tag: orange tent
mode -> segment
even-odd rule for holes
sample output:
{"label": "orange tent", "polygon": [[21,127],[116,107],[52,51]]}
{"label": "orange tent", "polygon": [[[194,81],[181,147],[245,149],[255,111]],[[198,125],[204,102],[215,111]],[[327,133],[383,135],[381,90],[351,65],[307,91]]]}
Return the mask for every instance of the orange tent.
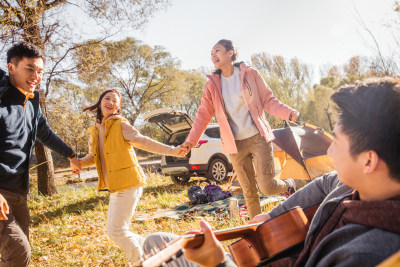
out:
{"label": "orange tent", "polygon": [[275,178],[282,179],[291,178],[301,180],[310,180],[323,174],[334,170],[335,168],[332,160],[327,154],[327,150],[332,141],[332,136],[328,133],[320,128],[306,123],[306,124],[272,130],[275,136],[275,140],[273,140],[274,149],[275,165],[277,172]]}

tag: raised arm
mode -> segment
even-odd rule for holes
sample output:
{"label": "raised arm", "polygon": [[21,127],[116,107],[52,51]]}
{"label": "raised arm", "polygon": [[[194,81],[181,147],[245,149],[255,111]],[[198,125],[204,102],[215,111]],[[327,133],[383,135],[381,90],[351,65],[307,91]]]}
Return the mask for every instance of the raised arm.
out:
{"label": "raised arm", "polygon": [[188,148],[187,153],[194,146],[195,146],[203,133],[212,119],[215,113],[215,111],[210,90],[206,85],[202,98],[200,107],[198,108],[196,116],[193,123],[192,128],[186,140],[183,145],[184,147]]}
{"label": "raised arm", "polygon": [[126,142],[137,148],[150,152],[159,154],[175,156],[180,156],[181,148],[179,147],[175,147],[163,144],[148,137],[143,135],[135,128],[126,121],[122,121],[121,124],[122,133]]}
{"label": "raised arm", "polygon": [[266,83],[258,71],[254,70],[253,69],[252,74],[256,82],[261,103],[264,110],[273,115],[284,120],[290,120],[294,121],[298,116],[298,112],[295,110],[284,104],[274,96],[272,91]]}

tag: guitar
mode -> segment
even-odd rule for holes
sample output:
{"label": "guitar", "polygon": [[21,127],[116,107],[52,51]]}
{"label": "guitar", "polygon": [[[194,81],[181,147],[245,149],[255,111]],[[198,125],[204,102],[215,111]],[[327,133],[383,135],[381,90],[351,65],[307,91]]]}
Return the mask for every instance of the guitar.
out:
{"label": "guitar", "polygon": [[[258,265],[262,260],[270,258],[287,249],[297,246],[303,242],[307,234],[309,223],[308,216],[312,218],[311,214],[306,215],[300,207],[296,207],[274,218],[262,223],[251,224],[223,230],[214,231],[216,238],[220,241],[241,238],[241,239],[228,246],[234,260],[239,267],[253,267]],[[158,266],[175,259],[177,254],[184,248],[195,248],[201,246],[204,241],[204,234],[190,234],[183,235],[165,245],[163,249],[155,249],[149,254],[144,256],[142,261],[135,262],[135,266],[150,267]]]}

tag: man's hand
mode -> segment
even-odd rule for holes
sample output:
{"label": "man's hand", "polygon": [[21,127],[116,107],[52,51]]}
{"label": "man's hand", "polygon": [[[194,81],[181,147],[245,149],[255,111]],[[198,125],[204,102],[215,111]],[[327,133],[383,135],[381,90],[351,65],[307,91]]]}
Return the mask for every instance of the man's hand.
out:
{"label": "man's hand", "polygon": [[271,218],[269,214],[268,213],[264,213],[262,214],[256,215],[253,219],[249,221],[249,224],[260,223],[262,223],[270,219]]}
{"label": "man's hand", "polygon": [[189,153],[189,152],[193,146],[192,144],[188,142],[184,142],[181,146],[181,148],[183,148],[181,152],[181,155],[184,156]]}
{"label": "man's hand", "polygon": [[205,239],[203,244],[197,248],[186,248],[184,252],[184,257],[185,255],[186,260],[193,262],[202,266],[210,266],[214,267],[220,263],[225,261],[226,257],[224,249],[222,245],[216,238],[213,232],[211,226],[207,222],[202,220],[200,223],[200,227]]}
{"label": "man's hand", "polygon": [[70,161],[70,165],[73,171],[72,171],[74,174],[78,174],[82,169],[79,159],[75,157],[76,158],[69,159]]}
{"label": "man's hand", "polygon": [[9,214],[9,208],[7,202],[4,197],[0,194],[0,220],[8,220],[8,216],[7,218],[6,214]]}

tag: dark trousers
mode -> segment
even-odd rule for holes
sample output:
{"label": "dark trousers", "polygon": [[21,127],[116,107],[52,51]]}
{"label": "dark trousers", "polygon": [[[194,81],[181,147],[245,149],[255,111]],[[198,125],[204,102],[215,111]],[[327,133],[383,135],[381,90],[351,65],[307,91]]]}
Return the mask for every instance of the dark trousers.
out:
{"label": "dark trousers", "polygon": [[31,255],[29,240],[29,211],[27,205],[27,196],[7,191],[0,189],[0,193],[7,201],[9,208],[8,220],[0,220],[0,252],[1,258],[0,263],[0,267],[21,267],[28,266]]}

